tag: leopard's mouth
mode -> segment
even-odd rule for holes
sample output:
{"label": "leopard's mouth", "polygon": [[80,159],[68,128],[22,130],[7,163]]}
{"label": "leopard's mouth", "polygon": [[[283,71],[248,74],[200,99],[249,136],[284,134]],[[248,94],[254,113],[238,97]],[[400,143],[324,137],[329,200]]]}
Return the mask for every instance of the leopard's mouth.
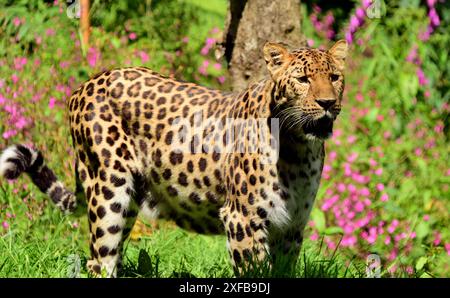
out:
{"label": "leopard's mouth", "polygon": [[326,139],[330,137],[331,137],[333,129],[333,119],[329,117],[325,114],[324,116],[317,120],[308,122],[303,126],[303,130],[306,135],[310,135],[321,139]]}

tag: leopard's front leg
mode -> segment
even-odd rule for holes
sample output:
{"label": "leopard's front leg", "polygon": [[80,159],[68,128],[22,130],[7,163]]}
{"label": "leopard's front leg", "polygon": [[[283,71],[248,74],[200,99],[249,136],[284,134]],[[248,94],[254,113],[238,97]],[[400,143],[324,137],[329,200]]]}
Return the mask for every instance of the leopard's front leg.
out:
{"label": "leopard's front leg", "polygon": [[[249,265],[257,265],[257,263],[265,261],[269,251],[267,227],[268,221],[258,215],[250,214],[248,204],[243,204],[235,197],[229,199],[221,211],[223,215],[222,218],[227,236],[227,246],[235,272],[239,275],[246,271],[243,267],[249,267]],[[254,201],[254,196],[251,192],[247,200]]]}
{"label": "leopard's front leg", "polygon": [[227,244],[234,268],[236,273],[241,274],[249,269],[253,270],[259,268],[272,268],[269,242],[270,236],[270,231],[284,227],[290,221],[287,209],[287,194],[280,188],[275,165],[260,163],[259,159],[247,157],[243,160],[236,160],[231,163],[227,179],[228,183],[227,188],[228,194],[226,202],[221,211],[221,215],[228,238]]}

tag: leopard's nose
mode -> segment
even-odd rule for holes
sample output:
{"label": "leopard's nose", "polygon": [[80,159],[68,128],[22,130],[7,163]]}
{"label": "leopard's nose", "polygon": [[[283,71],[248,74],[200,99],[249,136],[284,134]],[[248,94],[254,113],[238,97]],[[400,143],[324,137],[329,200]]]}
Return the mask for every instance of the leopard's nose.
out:
{"label": "leopard's nose", "polygon": [[315,99],[316,103],[320,106],[326,111],[330,109],[336,102],[336,99]]}

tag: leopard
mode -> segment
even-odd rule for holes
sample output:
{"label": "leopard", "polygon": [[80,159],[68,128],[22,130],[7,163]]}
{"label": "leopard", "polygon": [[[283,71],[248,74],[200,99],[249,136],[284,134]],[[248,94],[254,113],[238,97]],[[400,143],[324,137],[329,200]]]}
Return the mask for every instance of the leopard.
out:
{"label": "leopard", "polygon": [[129,236],[139,214],[149,218],[164,218],[172,220],[180,227],[197,233],[226,235],[226,244],[232,268],[238,273],[255,261],[270,260],[271,267],[284,258],[291,264],[295,264],[300,251],[306,226],[319,188],[325,155],[325,141],[332,135],[334,123],[341,110],[344,87],[344,74],[348,45],[345,40],[340,40],[327,49],[302,47],[291,50],[286,44],[266,41],[262,49],[262,55],[266,63],[267,75],[262,79],[249,84],[246,89],[234,92],[217,90],[168,77],[142,66],[115,68],[98,73],[75,90],[66,104],[71,137],[74,149],[76,190],[72,191],[61,182],[45,162],[42,152],[30,145],[15,144],[6,148],[0,157],[0,175],[13,181],[23,173],[65,213],[73,212],[81,200],[85,201],[88,219],[90,259],[86,262],[88,271],[97,276],[116,277],[121,268],[124,243]]}

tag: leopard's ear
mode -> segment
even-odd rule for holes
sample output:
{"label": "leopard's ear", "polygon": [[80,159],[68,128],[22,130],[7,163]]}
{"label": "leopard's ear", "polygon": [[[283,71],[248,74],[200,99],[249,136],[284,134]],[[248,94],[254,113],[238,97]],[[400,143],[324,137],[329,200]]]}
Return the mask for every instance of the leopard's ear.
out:
{"label": "leopard's ear", "polygon": [[266,42],[263,49],[264,58],[267,64],[267,67],[272,77],[287,63],[291,60],[291,55],[287,49],[280,43]]}
{"label": "leopard's ear", "polygon": [[346,40],[338,40],[328,51],[337,63],[338,66],[342,71],[345,67],[345,60],[347,55],[348,49],[348,45]]}

